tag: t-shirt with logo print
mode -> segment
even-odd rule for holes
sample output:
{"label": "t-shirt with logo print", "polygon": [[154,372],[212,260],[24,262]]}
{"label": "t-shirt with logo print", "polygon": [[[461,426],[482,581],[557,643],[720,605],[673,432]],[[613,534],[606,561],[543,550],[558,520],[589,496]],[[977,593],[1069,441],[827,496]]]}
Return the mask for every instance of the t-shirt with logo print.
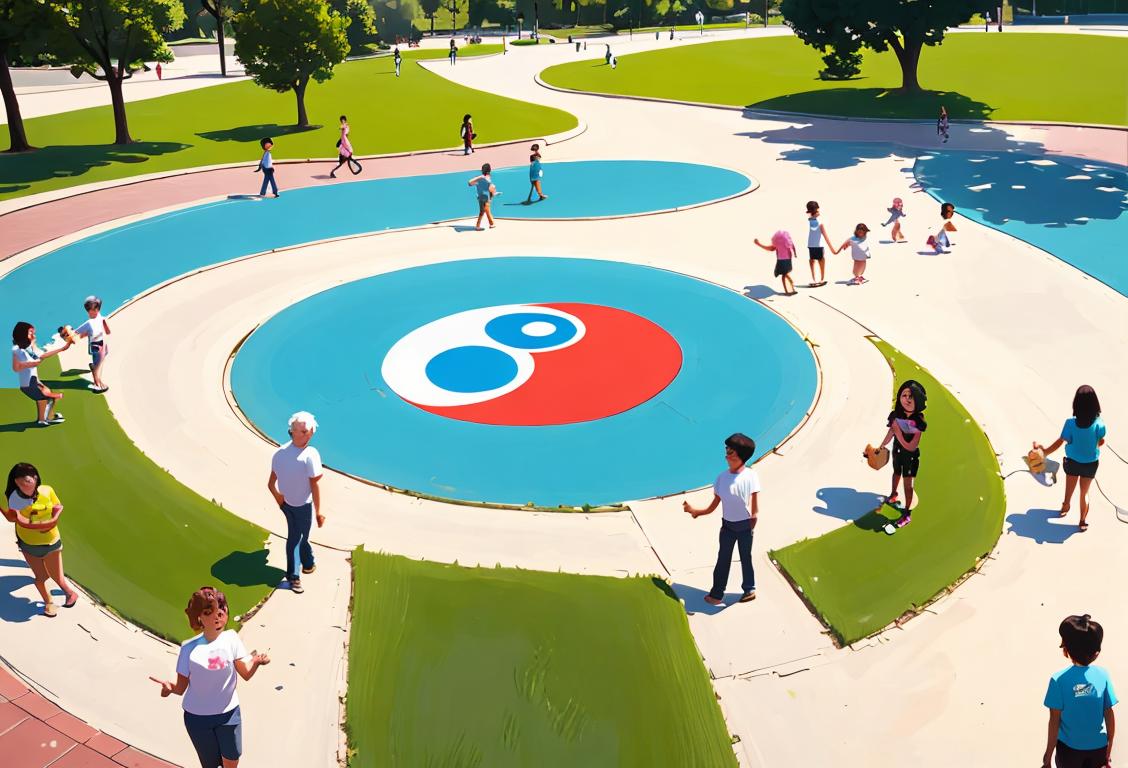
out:
{"label": "t-shirt with logo print", "polygon": [[237,677],[235,661],[249,655],[238,633],[233,630],[225,630],[210,644],[202,634],[182,643],[176,667],[177,674],[187,676],[190,684],[183,697],[183,709],[190,714],[207,716],[222,714],[232,710],[239,705],[236,689]]}
{"label": "t-shirt with logo print", "polygon": [[1104,748],[1109,743],[1103,712],[1117,704],[1117,699],[1106,670],[1102,667],[1072,665],[1053,675],[1050,680],[1044,702],[1047,708],[1061,711],[1058,739],[1074,750],[1092,750]]}

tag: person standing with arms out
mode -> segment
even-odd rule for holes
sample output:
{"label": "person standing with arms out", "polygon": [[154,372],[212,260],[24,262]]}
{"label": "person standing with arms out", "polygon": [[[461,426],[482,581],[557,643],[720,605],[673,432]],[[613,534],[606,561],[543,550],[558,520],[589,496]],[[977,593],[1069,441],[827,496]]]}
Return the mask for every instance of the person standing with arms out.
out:
{"label": "person standing with arms out", "polygon": [[201,633],[181,645],[176,666],[177,679],[174,683],[150,676],[150,680],[159,684],[162,699],[171,695],[183,696],[184,723],[202,768],[237,768],[242,754],[242,726],[240,704],[236,689],[237,676],[248,682],[260,667],[270,663],[269,655],[255,651],[248,652],[237,632],[226,629],[228,605],[225,595],[213,587],[204,586],[192,594],[185,611],[191,630]]}
{"label": "person standing with arms out", "polygon": [[722,508],[722,521],[719,537],[718,559],[714,571],[712,588],[704,600],[711,605],[721,605],[730,573],[733,547],[738,549],[742,570],[742,596],[739,602],[747,602],[756,599],[755,576],[751,552],[758,513],[758,492],[762,489],[756,472],[746,466],[755,454],[755,442],[742,433],[735,433],[725,440],[725,457],[728,467],[714,481],[714,497],[708,507],[702,509],[691,506],[688,501],[683,501],[683,510],[694,518],[714,512],[719,504]]}
{"label": "person standing with arms out", "polygon": [[72,346],[72,342],[68,338],[64,346],[50,351],[45,352],[36,347],[36,329],[29,323],[20,321],[13,328],[12,370],[18,374],[19,388],[25,395],[36,403],[37,413],[37,425],[42,426],[61,423],[66,420],[61,413],[54,412],[58,402],[62,398],[64,393],[56,393],[41,382],[38,376],[38,367],[43,360],[56,355]]}
{"label": "person standing with arms out", "polygon": [[464,155],[468,155],[474,152],[473,141],[477,135],[474,131],[474,127],[472,121],[472,116],[465,113],[460,130],[460,135],[464,144]]}
{"label": "person standing with arms out", "polygon": [[1042,760],[1042,768],[1050,768],[1052,758],[1057,768],[1111,768],[1115,726],[1114,708],[1118,701],[1107,670],[1092,664],[1100,655],[1103,639],[1103,627],[1087,614],[1067,616],[1059,626],[1062,654],[1071,661],[1071,665],[1051,676],[1043,704],[1049,710],[1047,744]]}
{"label": "person standing with arms out", "polygon": [[80,338],[89,338],[89,350],[92,360],[90,368],[94,382],[89,387],[94,393],[103,393],[108,390],[101,376],[102,368],[109,351],[106,338],[111,332],[107,322],[101,314],[102,300],[96,296],[88,296],[84,302],[84,308],[88,313],[88,319],[72,331]]}
{"label": "person standing with arms out", "polygon": [[63,511],[63,506],[52,488],[42,484],[38,470],[32,464],[18,463],[10,470],[5,493],[4,518],[16,525],[17,545],[32,571],[36,588],[44,602],[44,616],[56,617],[57,610],[46,585],[49,577],[63,590],[66,598],[63,607],[70,608],[77,604],[78,596],[63,574],[62,543],[58,528],[59,519]]}
{"label": "person standing with arms out", "polygon": [[340,123],[340,137],[337,143],[338,153],[339,153],[337,166],[331,171],[330,178],[336,178],[334,173],[347,163],[353,175],[358,175],[362,170],[361,164],[353,157],[353,148],[349,139],[350,128],[345,114],[339,117]]}
{"label": "person standing with arms out", "polygon": [[535,144],[531,146],[530,167],[530,190],[526,201],[526,205],[532,202],[532,195],[534,191],[538,194],[538,202],[547,199],[548,196],[543,193],[541,185],[541,181],[543,174],[539,144]]}
{"label": "person standing with arms out", "polygon": [[263,172],[263,179],[259,195],[264,198],[268,185],[269,185],[275,198],[279,197],[278,187],[276,183],[271,151],[274,144],[272,138],[267,137],[260,140],[260,145],[263,150],[263,154],[257,167],[255,172]]}
{"label": "person standing with arms out", "polygon": [[1107,431],[1105,424],[1101,418],[1101,407],[1097,395],[1091,386],[1083,385],[1076,391],[1072,404],[1073,416],[1065,421],[1060,436],[1046,448],[1035,442],[1034,447],[1049,455],[1065,444],[1065,456],[1063,467],[1066,475],[1065,496],[1058,517],[1067,517],[1075,489],[1080,485],[1080,512],[1079,531],[1088,530],[1087,518],[1089,511],[1088,493],[1099,465],[1100,449],[1104,444]]}
{"label": "person standing with arms out", "polygon": [[402,57],[398,45],[394,48],[393,56],[395,71],[395,75],[398,79],[400,77]]}
{"label": "person standing with arms out", "polygon": [[313,551],[309,539],[314,516],[319,528],[324,525],[325,517],[321,511],[319,483],[323,473],[319,452],[309,444],[316,431],[317,424],[313,414],[302,411],[292,415],[287,426],[291,439],[274,453],[267,487],[287,520],[286,579],[292,592],[299,594],[304,592],[298,569],[300,564],[302,574],[312,574],[316,568]]}
{"label": "person standing with arms out", "polygon": [[[819,220],[820,208],[817,201],[807,201],[806,210],[808,217],[808,246],[810,267],[812,279],[811,287],[820,287],[826,285],[825,274],[825,254],[823,242],[830,243],[825,227]],[[818,268],[818,276],[816,279],[816,264]]]}

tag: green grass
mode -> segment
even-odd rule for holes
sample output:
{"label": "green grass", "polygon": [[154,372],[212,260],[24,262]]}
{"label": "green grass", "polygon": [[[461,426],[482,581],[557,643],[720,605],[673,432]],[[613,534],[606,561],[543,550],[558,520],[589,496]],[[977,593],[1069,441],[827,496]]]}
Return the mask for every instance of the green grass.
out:
{"label": "green grass", "polygon": [[[25,121],[30,142],[44,149],[20,155],[0,156],[0,199],[87,183],[156,172],[241,161],[255,164],[260,154],[259,139],[267,134],[276,138],[275,159],[335,156],[339,114],[349,115],[354,147],[360,155],[443,148],[457,145],[462,115],[471,112],[482,143],[543,136],[576,127],[576,118],[568,113],[465,88],[414,65],[412,59],[446,57],[443,50],[405,52],[401,78],[396,79],[391,56],[340,64],[333,78],[324,84],[311,83],[306,97],[309,119],[317,127],[300,131],[293,126],[296,115],[295,96],[265,90],[248,81],[210,87],[127,104],[131,133],[138,143],[114,147],[112,113],[109,106],[74,111]],[[477,54],[500,53],[500,45],[472,46]]]}
{"label": "green grass", "polygon": [[466,568],[358,551],[354,551],[347,721],[352,767],[384,766],[590,768],[673,766],[707,768],[736,766],[727,731],[708,678],[689,632],[684,610],[663,581],[649,578],[624,579],[496,568]]}
{"label": "green grass", "polygon": [[[192,635],[183,612],[191,592],[203,585],[213,585],[227,593],[232,616],[242,614],[263,600],[282,576],[281,570],[266,565],[265,530],[234,516],[179,484],[173,477],[142,454],[119,427],[103,398],[86,391],[86,382],[73,375],[60,375],[56,358],[43,363],[43,378],[53,389],[66,393],[59,410],[66,415],[66,423],[44,428],[34,426],[34,404],[16,389],[0,388],[0,451],[8,463],[4,473],[16,462],[32,462],[40,471],[42,480],[56,490],[65,508],[60,522],[66,574],[126,619],[178,643]],[[231,478],[216,478],[216,482],[232,482]]]}
{"label": "green grass", "polygon": [[[922,383],[928,395],[925,415],[928,425],[921,442],[922,460],[916,487],[921,495],[910,524],[889,537],[881,528],[897,515],[884,506],[819,538],[804,540],[770,554],[798,588],[820,618],[845,645],[875,633],[905,613],[923,605],[974,567],[978,559],[991,551],[1000,534],[1005,507],[1005,493],[994,452],[985,434],[951,392],[905,355],[883,341],[874,341],[893,368],[894,387],[910,377]],[[887,489],[891,471],[888,466],[872,480],[874,488]],[[884,429],[875,424],[875,435]]]}
{"label": "green grass", "polygon": [[621,56],[614,71],[599,60],[556,65],[540,74],[548,84],[572,89],[841,116],[934,119],[943,103],[953,118],[1060,121],[1128,126],[1128,77],[1105,77],[1110,62],[1128,60],[1128,39],[1094,36],[1025,33],[1009,35],[952,34],[940,46],[926,47],[921,56],[919,78],[924,92],[905,96],[890,90],[900,88],[901,72],[894,53],[865,51],[861,76],[849,81],[820,81],[816,75],[823,66],[819,53],[792,37],[722,41]]}

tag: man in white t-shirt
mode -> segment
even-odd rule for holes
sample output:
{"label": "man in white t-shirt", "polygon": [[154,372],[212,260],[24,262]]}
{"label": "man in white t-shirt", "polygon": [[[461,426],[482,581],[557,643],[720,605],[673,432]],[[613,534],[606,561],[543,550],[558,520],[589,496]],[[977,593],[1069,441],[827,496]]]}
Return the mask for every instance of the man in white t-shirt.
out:
{"label": "man in white t-shirt", "polygon": [[738,549],[742,568],[742,595],[740,602],[755,600],[755,577],[751,553],[754,529],[757,521],[760,484],[756,472],[745,465],[755,454],[755,442],[742,433],[736,433],[725,439],[727,470],[718,475],[714,483],[714,498],[707,508],[701,509],[691,506],[687,501],[683,502],[683,509],[694,518],[712,513],[720,504],[722,511],[722,523],[720,531],[718,559],[714,571],[712,588],[704,600],[712,605],[721,605],[729,577],[734,546]]}
{"label": "man in white t-shirt", "polygon": [[268,489],[285,516],[287,524],[286,563],[286,579],[294,593],[304,593],[298,569],[299,561],[304,574],[311,574],[316,568],[309,538],[314,516],[320,529],[326,520],[321,511],[319,483],[323,473],[319,452],[309,444],[317,428],[317,423],[312,414],[302,411],[290,417],[288,431],[292,441],[281,446],[273,455],[271,472],[268,481]]}

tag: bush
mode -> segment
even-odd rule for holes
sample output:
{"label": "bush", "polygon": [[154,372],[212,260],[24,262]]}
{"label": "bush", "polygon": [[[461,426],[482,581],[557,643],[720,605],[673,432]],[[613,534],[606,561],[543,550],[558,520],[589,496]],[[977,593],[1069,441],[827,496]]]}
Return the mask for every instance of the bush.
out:
{"label": "bush", "polygon": [[536,39],[523,38],[521,39],[516,39],[508,41],[508,45],[513,46],[530,46],[539,44],[540,40]]}
{"label": "bush", "polygon": [[862,57],[858,50],[840,51],[833,49],[823,55],[822,59],[827,67],[818,73],[821,80],[844,80],[849,79],[859,74]]}

